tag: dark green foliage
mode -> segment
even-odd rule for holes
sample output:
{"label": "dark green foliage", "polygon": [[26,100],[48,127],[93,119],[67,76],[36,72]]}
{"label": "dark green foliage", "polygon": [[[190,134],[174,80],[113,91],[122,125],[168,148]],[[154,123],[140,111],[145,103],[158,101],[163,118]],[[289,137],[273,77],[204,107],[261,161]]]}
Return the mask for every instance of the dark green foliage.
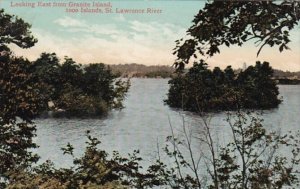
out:
{"label": "dark green foliage", "polygon": [[186,110],[198,112],[233,110],[242,108],[251,109],[268,109],[277,107],[280,102],[278,98],[279,93],[275,81],[271,79],[273,71],[267,62],[260,63],[259,60],[255,66],[250,66],[245,70],[236,75],[229,65],[224,71],[217,67],[212,71],[207,68],[207,64],[201,59],[200,63],[195,63],[193,67],[189,69],[188,73],[184,74],[185,75],[179,74],[179,76],[174,78],[169,81],[170,87],[166,103],[172,107],[179,108]]}
{"label": "dark green foliage", "polygon": [[80,82],[82,82],[83,72],[81,68],[81,65],[76,63],[72,58],[65,57],[64,61],[60,67],[60,82],[64,85],[71,85],[75,87],[75,88],[79,88],[81,87],[83,83]]}
{"label": "dark green foliage", "polygon": [[109,108],[109,104],[100,97],[93,96],[89,95],[86,93],[81,89],[75,88],[71,85],[67,84],[63,86],[65,87],[61,92],[59,98],[54,100],[55,106],[55,107],[53,115],[55,117],[69,117],[67,118],[76,117],[84,118],[91,117],[97,117],[102,116],[107,114]]}
{"label": "dark green foliage", "polygon": [[89,95],[96,97],[101,98],[109,104],[113,102],[114,96],[114,88],[113,84],[115,77],[112,73],[110,69],[103,64],[102,63],[100,64],[91,64],[84,68],[83,81],[82,85],[83,91],[84,91]]}
{"label": "dark green foliage", "polygon": [[278,84],[283,85],[300,85],[300,80],[298,79],[288,79],[285,78],[281,79],[277,79]]}
{"label": "dark green foliage", "polygon": [[117,109],[121,109],[124,108],[123,102],[129,89],[130,85],[130,81],[129,79],[127,80],[118,79],[114,84],[114,89],[113,93],[115,98],[114,97],[113,104],[113,108]]}
{"label": "dark green foliage", "polygon": [[59,61],[55,53],[50,54],[48,53],[42,53],[40,57],[31,65],[30,70],[36,82],[39,83],[41,95],[44,97],[45,101],[43,101],[46,108],[48,105],[48,101],[53,99],[57,99],[59,97],[60,93],[60,92],[63,88],[63,86],[60,80],[60,68]]}
{"label": "dark green foliage", "polygon": [[33,46],[38,41],[31,35],[31,31],[29,29],[31,26],[22,19],[17,17],[18,16],[6,14],[3,9],[0,9],[0,23],[1,27],[0,34],[0,47],[12,43],[22,48],[29,48]]}
{"label": "dark green foliage", "polygon": [[146,76],[148,78],[170,78],[172,76],[172,72],[170,71],[151,71],[153,72],[146,73],[145,77]]}
{"label": "dark green foliage", "polygon": [[273,73],[272,69],[266,61],[262,64],[258,61],[255,66],[256,67],[250,66],[244,71],[239,74],[237,80],[237,86],[242,92],[243,103],[242,105],[247,108],[259,108],[266,109],[276,107],[280,102],[277,96],[279,95],[278,88],[276,85],[274,80],[271,80]]}
{"label": "dark green foliage", "polygon": [[174,53],[178,58],[175,64],[178,68],[182,69],[189,61],[191,57],[197,58],[197,54],[205,56],[212,56],[217,53],[221,53],[219,47],[223,45],[229,46],[232,45],[237,45],[241,46],[249,40],[255,40],[259,47],[257,54],[257,57],[264,46],[269,45],[270,47],[279,46],[280,53],[285,49],[289,49],[287,45],[290,41],[289,36],[289,31],[293,29],[299,22],[300,16],[300,5],[299,1],[287,1],[275,2],[275,0],[267,1],[220,1],[216,0],[206,4],[203,10],[200,10],[193,20],[193,25],[187,30],[188,40],[181,39],[176,41],[176,47]]}
{"label": "dark green foliage", "polygon": [[[66,57],[63,63],[61,65],[55,53],[50,54],[48,53],[42,53],[40,58],[32,63],[31,70],[35,78],[40,84],[40,90],[44,99],[45,109],[42,111],[46,111],[50,110],[54,112],[54,117],[94,117],[106,115],[109,109],[116,108],[122,108],[123,104],[122,103],[130,86],[129,81],[126,82],[116,78],[116,76],[111,72],[110,68],[101,63],[91,64],[84,66],[78,64],[70,58]],[[53,103],[53,106],[48,106],[49,102]]]}
{"label": "dark green foliage", "polygon": [[28,60],[21,58],[13,57],[9,51],[2,52],[0,63],[0,183],[4,185],[6,180],[10,178],[10,173],[19,170],[27,169],[33,163],[37,162],[38,156],[28,150],[38,146],[31,140],[35,135],[35,126],[31,120],[36,117],[39,111],[44,108],[43,99],[38,90],[39,86],[34,79],[29,71],[30,62]]}
{"label": "dark green foliage", "polygon": [[35,136],[35,126],[31,121],[43,107],[42,102],[43,100],[39,94],[38,85],[28,70],[30,65],[27,59],[14,57],[7,45],[12,43],[22,48],[28,48],[34,45],[37,40],[31,36],[30,25],[14,15],[5,14],[3,9],[0,9],[0,188],[4,187],[12,172],[27,169],[30,165],[38,160],[38,157],[28,150],[34,148],[37,145],[32,141],[32,137]]}

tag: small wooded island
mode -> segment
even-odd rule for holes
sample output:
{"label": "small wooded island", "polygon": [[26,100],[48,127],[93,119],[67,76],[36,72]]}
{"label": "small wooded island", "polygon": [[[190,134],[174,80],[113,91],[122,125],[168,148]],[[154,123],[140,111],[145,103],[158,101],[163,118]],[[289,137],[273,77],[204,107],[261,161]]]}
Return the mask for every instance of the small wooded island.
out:
{"label": "small wooded island", "polygon": [[172,107],[178,108],[195,112],[223,111],[227,111],[241,109],[268,109],[277,107],[281,101],[278,97],[279,92],[274,79],[272,81],[273,71],[268,62],[264,62],[262,63],[258,61],[255,66],[250,66],[239,73],[235,73],[231,66],[228,66],[224,71],[217,67],[216,67],[211,71],[203,60],[200,60],[200,63],[194,63],[193,67],[188,70],[186,74],[179,73],[178,76],[169,81],[170,87],[167,100],[164,101]]}
{"label": "small wooded island", "polygon": [[46,113],[50,111],[54,117],[79,117],[83,118],[88,117],[100,117],[107,114],[110,109],[115,108],[123,108],[122,102],[130,85],[128,80],[117,79],[117,75],[113,74],[110,68],[102,63],[96,63],[85,65],[78,64],[73,60],[71,58],[65,57],[65,61],[61,63],[55,53],[42,53],[40,57],[35,61],[29,64],[29,71],[32,75],[33,79],[39,83],[38,87],[41,94],[44,98],[42,106],[41,113]]}
{"label": "small wooded island", "polygon": [[[50,115],[56,117],[74,117],[81,118],[100,117],[107,114],[110,109],[117,108],[123,108],[122,103],[130,85],[128,80],[117,79],[117,75],[113,74],[107,66],[101,63],[90,64],[83,66],[77,63],[70,58],[65,57],[64,62],[61,63],[55,53],[42,53],[40,57],[35,61],[31,62],[21,57],[14,57],[10,51],[6,50],[1,57],[1,66],[5,66],[1,77],[6,78],[11,78],[13,81],[20,82],[11,87],[18,87],[21,91],[23,83],[20,81],[25,81],[28,86],[25,90],[30,90],[31,98],[36,102],[35,109],[37,115],[44,117]],[[22,105],[18,111],[22,112],[28,106],[21,101],[26,94],[20,93],[20,101],[15,102]],[[8,98],[2,98],[3,104],[10,100],[10,96],[5,96]],[[5,90],[11,90],[7,86]]]}

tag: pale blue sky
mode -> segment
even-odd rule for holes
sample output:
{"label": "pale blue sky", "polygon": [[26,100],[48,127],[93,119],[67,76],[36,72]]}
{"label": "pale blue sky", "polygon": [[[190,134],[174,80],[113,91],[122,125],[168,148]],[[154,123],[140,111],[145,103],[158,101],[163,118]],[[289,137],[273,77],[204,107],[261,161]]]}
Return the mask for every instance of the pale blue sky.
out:
{"label": "pale blue sky", "polygon": [[[174,41],[185,36],[186,29],[191,25],[193,17],[204,5],[205,1],[145,1],[139,0],[131,1],[125,0],[97,1],[98,2],[111,2],[113,11],[117,8],[130,9],[128,8],[141,9],[153,8],[162,10],[162,14],[98,14],[66,13],[64,8],[49,8],[11,7],[11,2],[23,2],[19,0],[0,0],[0,7],[3,7],[7,13],[14,14],[19,16],[32,25],[32,29],[33,35],[37,37],[39,41],[34,47],[24,50],[16,47],[12,47],[17,55],[22,55],[32,60],[36,59],[41,52],[56,52],[61,58],[68,56],[81,63],[101,62],[110,64],[129,63],[138,63],[152,65],[172,65],[176,57],[172,55],[172,50],[175,46]],[[256,60],[269,61],[274,68],[279,68],[285,70],[300,70],[300,43],[299,26],[292,34],[292,42],[290,45],[293,51],[279,53],[277,49],[265,48],[261,53],[260,57],[256,58],[256,54],[257,48],[251,43],[243,47],[221,48],[221,54],[207,60],[210,65],[224,67],[230,63],[236,68],[242,66],[245,61],[248,64],[254,64]],[[94,2],[89,0],[83,1],[79,1],[73,0],[73,2]],[[23,1],[24,2],[38,2],[37,0]],[[61,0],[55,2],[71,2]]]}

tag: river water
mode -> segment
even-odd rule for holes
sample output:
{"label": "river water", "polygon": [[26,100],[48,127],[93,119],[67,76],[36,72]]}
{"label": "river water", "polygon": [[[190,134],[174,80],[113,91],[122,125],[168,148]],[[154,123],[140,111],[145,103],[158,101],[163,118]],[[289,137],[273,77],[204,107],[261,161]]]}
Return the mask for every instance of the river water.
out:
{"label": "river water", "polygon": [[[163,101],[166,97],[168,90],[168,79],[137,79],[135,78],[131,80],[131,87],[125,101],[125,108],[120,111],[113,111],[106,117],[99,119],[54,119],[52,118],[36,120],[37,128],[37,136],[34,141],[41,147],[35,151],[41,156],[41,162],[48,159],[52,161],[59,167],[67,167],[72,165],[71,157],[64,155],[60,149],[70,142],[75,148],[75,155],[82,155],[84,152],[86,138],[85,134],[87,130],[90,130],[92,135],[101,140],[100,148],[110,152],[116,150],[125,155],[139,148],[142,158],[148,162],[153,161],[157,153],[157,149],[164,147],[166,137],[171,134],[171,126],[179,136],[183,126],[183,119],[186,127],[191,128],[201,127],[198,116],[194,114],[172,109],[165,105]],[[274,130],[283,132],[300,130],[300,85],[279,86],[280,94],[283,99],[283,103],[276,109],[265,111],[263,115],[265,126],[270,130]],[[224,113],[218,113],[211,116],[210,124],[214,126],[216,135],[221,139],[228,138],[228,129]]]}

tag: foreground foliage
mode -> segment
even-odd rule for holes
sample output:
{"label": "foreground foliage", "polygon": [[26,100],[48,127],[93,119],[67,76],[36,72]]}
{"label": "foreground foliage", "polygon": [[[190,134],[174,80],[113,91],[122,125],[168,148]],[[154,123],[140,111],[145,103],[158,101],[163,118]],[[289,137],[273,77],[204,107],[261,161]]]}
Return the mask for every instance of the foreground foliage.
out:
{"label": "foreground foliage", "polygon": [[[203,122],[199,122],[202,130],[198,132],[192,132],[183,124],[183,137],[176,137],[171,126],[172,135],[167,138],[167,144],[164,149],[165,155],[160,154],[155,162],[146,169],[141,166],[143,160],[138,155],[140,151],[135,151],[127,157],[121,156],[117,151],[110,155],[106,152],[97,148],[100,143],[98,139],[93,137],[87,131],[87,147],[83,156],[77,159],[73,154],[74,148],[69,144],[63,149],[65,154],[73,156],[74,158],[74,167],[68,168],[58,169],[49,161],[30,170],[24,170],[16,172],[10,172],[10,179],[7,188],[55,188],[59,189],[88,188],[152,188],[156,186],[175,189],[180,188],[190,189],[194,188],[221,189],[232,189],[236,188],[243,189],[264,189],[273,188],[280,189],[288,186],[293,187],[297,187],[299,183],[299,165],[300,161],[299,134],[290,135],[291,133],[284,135],[274,132],[267,132],[263,125],[263,121],[255,115],[248,113],[237,112],[236,114],[228,114],[227,125],[225,129],[230,129],[232,138],[223,145],[219,144],[212,139],[213,135],[211,125],[203,118]],[[200,145],[200,149],[192,147],[195,143]],[[166,157],[171,164],[166,164],[163,157]]]}
{"label": "foreground foliage", "polygon": [[[160,173],[164,173],[164,178],[168,178],[166,183],[172,183],[171,188],[183,188],[236,189],[246,189],[293,188],[299,188],[299,178],[300,149],[298,145],[300,137],[299,131],[296,133],[281,134],[278,132],[268,132],[263,125],[263,120],[253,113],[239,111],[233,114],[228,114],[227,121],[228,125],[223,129],[230,129],[230,135],[227,141],[222,146],[216,139],[212,130],[214,129],[209,123],[209,117],[204,116],[200,124],[202,128],[196,133],[191,130],[183,123],[183,139],[178,138],[174,134],[168,138],[171,145],[166,147],[166,151],[170,158],[173,159],[175,166],[169,170],[162,166]],[[198,149],[194,147],[196,142]],[[183,153],[188,154],[186,157]]]}
{"label": "foreground foliage", "polygon": [[172,107],[179,108],[186,110],[197,112],[201,112],[244,109],[263,109],[276,108],[281,101],[278,98],[278,88],[275,81],[271,79],[273,71],[268,62],[264,62],[262,63],[258,61],[255,66],[250,66],[245,70],[237,74],[236,74],[229,65],[224,71],[217,67],[212,70],[209,70],[207,65],[202,59],[199,63],[195,63],[193,67],[185,74],[181,74],[169,81],[170,87],[166,103]]}

